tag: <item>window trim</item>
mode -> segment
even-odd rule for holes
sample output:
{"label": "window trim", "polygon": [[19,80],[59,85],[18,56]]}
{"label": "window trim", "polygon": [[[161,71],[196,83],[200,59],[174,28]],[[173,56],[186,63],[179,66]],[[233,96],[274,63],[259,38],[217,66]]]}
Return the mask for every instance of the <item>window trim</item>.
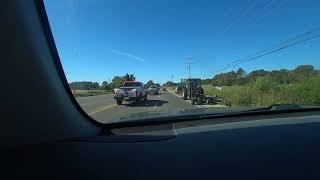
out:
{"label": "window trim", "polygon": [[105,124],[97,121],[90,116],[84,111],[76,100],[70,88],[62,66],[61,62],[53,36],[50,25],[45,7],[44,2],[43,0],[34,0],[35,6],[37,10],[42,28],[46,39],[48,47],[60,79],[61,80],[64,87],[66,93],[68,94],[69,98],[74,106],[75,106],[77,110],[82,116],[95,125],[99,127],[105,127],[109,124]]}

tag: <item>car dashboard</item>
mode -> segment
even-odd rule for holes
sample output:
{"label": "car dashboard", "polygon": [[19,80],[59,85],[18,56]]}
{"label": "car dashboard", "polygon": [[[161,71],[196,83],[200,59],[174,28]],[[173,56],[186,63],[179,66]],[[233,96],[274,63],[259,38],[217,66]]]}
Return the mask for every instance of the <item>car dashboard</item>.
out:
{"label": "car dashboard", "polygon": [[320,137],[319,133],[320,127],[320,117],[317,113],[312,115],[305,113],[293,113],[292,117],[285,116],[276,118],[272,118],[263,116],[254,120],[241,121],[229,123],[216,123],[220,120],[213,120],[194,122],[181,122],[157,126],[141,127],[131,127],[114,129],[112,135],[103,135],[72,138],[51,142],[10,149],[2,154],[3,172],[11,177],[20,176],[40,178],[67,177],[82,179],[130,179],[215,179],[233,179],[237,178],[250,179],[297,178],[311,177],[320,178],[320,172],[317,165],[320,161]]}

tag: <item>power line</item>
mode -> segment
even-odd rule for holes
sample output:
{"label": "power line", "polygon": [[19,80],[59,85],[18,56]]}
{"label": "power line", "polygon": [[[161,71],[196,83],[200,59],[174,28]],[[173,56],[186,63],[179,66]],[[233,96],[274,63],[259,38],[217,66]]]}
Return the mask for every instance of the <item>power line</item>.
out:
{"label": "power line", "polygon": [[191,65],[194,63],[191,62],[192,58],[186,58],[187,60],[191,60],[186,62],[186,63],[188,67],[189,77],[190,79],[191,77]]}
{"label": "power line", "polygon": [[257,53],[252,54],[240,59],[233,61],[232,62],[225,65],[220,66],[219,68],[223,68],[229,66],[233,64],[241,61],[264,52],[269,51],[279,46],[287,44],[295,41],[299,39],[303,38],[303,37],[308,35],[309,36],[313,34],[317,33],[317,31],[320,31],[320,27],[317,27],[313,29],[304,33],[297,35],[287,40],[282,41],[276,44],[271,46],[271,47],[255,52]]}
{"label": "power line", "polygon": [[239,22],[237,21],[239,21],[251,11],[251,9],[252,9],[256,6],[257,2],[257,0],[253,1],[252,1],[250,6],[243,11],[241,15],[237,17],[234,21],[230,23],[224,28],[223,33],[225,33],[230,29],[231,29],[232,26],[235,26],[233,25]]}
{"label": "power line", "polygon": [[[255,24],[260,22],[261,20],[267,16],[273,11],[279,8],[284,5],[289,1],[287,0],[283,0],[283,1],[278,4],[277,4],[274,6],[273,7],[271,6],[269,10],[264,13],[265,14],[261,16],[256,18],[254,22]],[[272,4],[271,2],[270,4]]]}
{"label": "power line", "polygon": [[243,61],[241,61],[235,64],[233,64],[227,67],[220,69],[219,69],[213,72],[219,72],[221,71],[235,66],[249,61],[253,61],[255,59],[271,54],[277,51],[279,51],[290,47],[301,43],[318,37],[320,36],[320,34],[313,36],[306,39],[301,40],[297,42],[287,45],[271,51],[254,57],[247,59]]}

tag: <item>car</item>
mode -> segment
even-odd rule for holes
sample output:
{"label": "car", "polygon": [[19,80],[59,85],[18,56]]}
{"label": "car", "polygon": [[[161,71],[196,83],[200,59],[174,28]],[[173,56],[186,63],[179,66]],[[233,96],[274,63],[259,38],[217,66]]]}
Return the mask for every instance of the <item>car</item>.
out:
{"label": "car", "polygon": [[159,90],[160,89],[156,86],[153,85],[151,86],[147,89],[147,93],[150,94],[152,94],[157,95]]}
{"label": "car", "polygon": [[181,86],[176,86],[175,91],[176,94],[181,94],[183,89]]}
{"label": "car", "polygon": [[147,94],[144,88],[144,84],[142,82],[134,81],[125,81],[122,87],[114,89],[114,99],[115,99],[117,104],[120,105],[121,105],[123,101],[139,102],[143,100],[147,100]]}

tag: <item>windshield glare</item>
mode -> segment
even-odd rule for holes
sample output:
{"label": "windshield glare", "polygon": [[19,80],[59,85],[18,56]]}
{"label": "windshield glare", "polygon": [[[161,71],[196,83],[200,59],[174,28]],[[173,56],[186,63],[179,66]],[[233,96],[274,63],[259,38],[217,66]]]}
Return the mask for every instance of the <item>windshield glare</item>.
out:
{"label": "windshield glare", "polygon": [[209,114],[239,112],[251,110],[270,110],[319,107],[320,103],[320,0],[297,1],[281,0],[277,1],[263,0],[259,1],[211,0],[192,0],[188,1],[174,0],[153,1],[141,0],[109,0],[105,1],[97,0],[86,1],[76,0],[57,1],[53,0],[44,0],[45,6],[52,32],[65,74],[74,97],[86,113],[96,120],[103,123],[114,123],[136,119],[154,118],[166,116],[180,116],[192,114]]}

